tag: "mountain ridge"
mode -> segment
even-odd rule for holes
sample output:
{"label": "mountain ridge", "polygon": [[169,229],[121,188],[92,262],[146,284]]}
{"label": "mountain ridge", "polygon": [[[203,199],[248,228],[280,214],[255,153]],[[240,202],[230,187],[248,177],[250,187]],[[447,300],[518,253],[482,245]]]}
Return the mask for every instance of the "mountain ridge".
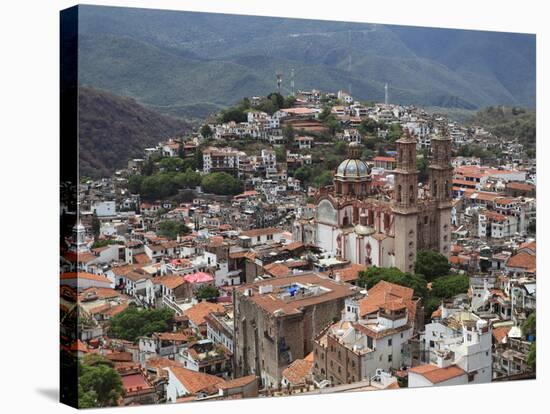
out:
{"label": "mountain ridge", "polygon": [[81,176],[98,177],[111,175],[115,170],[126,166],[128,159],[133,157],[142,158],[144,148],[155,145],[160,141],[176,135],[180,135],[190,130],[189,124],[181,120],[157,113],[141,105],[134,100],[126,97],[117,96],[109,92],[86,87],[79,87],[79,170]]}
{"label": "mountain ridge", "polygon": [[346,90],[351,85],[353,95],[362,100],[384,100],[384,83],[390,83],[390,102],[397,103],[477,109],[490,105],[535,106],[535,35],[518,34],[311,20],[91,6],[80,6],[80,32],[81,38],[80,73],[83,84],[131,97],[144,104],[168,114],[199,120],[213,110],[227,107],[245,96],[266,94],[276,89],[275,73],[283,73],[283,92],[289,93],[290,70],[294,69],[296,87],[301,89]]}

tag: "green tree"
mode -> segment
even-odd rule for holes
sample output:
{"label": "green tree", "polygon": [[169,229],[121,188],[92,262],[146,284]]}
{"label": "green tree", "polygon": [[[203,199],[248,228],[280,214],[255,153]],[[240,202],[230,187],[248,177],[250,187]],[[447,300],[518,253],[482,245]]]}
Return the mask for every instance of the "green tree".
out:
{"label": "green tree", "polygon": [[429,163],[427,157],[417,158],[416,165],[419,172],[418,177],[419,181],[423,183],[426,183],[429,177]]}
{"label": "green tree", "polygon": [[400,138],[402,136],[403,132],[401,125],[398,123],[393,123],[395,124],[391,124],[388,130],[388,133],[386,138],[391,142],[393,142]]}
{"label": "green tree", "polygon": [[325,121],[331,116],[331,106],[327,106],[324,106],[322,110],[319,114],[318,119],[324,122]]}
{"label": "green tree", "polygon": [[182,169],[184,165],[184,161],[182,158],[174,157],[167,157],[163,159],[159,162],[159,166],[166,172],[173,172],[182,171]]}
{"label": "green tree", "polygon": [[113,368],[111,361],[99,355],[90,355],[84,357],[79,365],[79,378],[78,382],[79,396],[79,406],[82,408],[101,407],[105,407],[118,405],[118,401],[123,392],[120,374]]}
{"label": "green tree", "polygon": [[283,131],[283,135],[284,139],[288,142],[293,142],[295,138],[296,134],[294,128],[292,124],[288,124],[284,127]]}
{"label": "green tree", "polygon": [[201,174],[194,171],[189,167],[185,172],[179,173],[174,176],[173,180],[179,188],[193,188],[199,186],[201,183],[202,178]]}
{"label": "green tree", "polygon": [[343,130],[341,122],[333,115],[329,115],[324,121],[324,124],[328,127],[330,135],[333,135],[337,133],[335,132],[339,132]]}
{"label": "green tree", "polygon": [[284,100],[284,102],[282,108],[291,108],[294,104],[296,101],[296,97],[292,95],[288,95]]}
{"label": "green tree", "polygon": [[141,193],[140,193],[142,197],[149,200],[162,198],[173,195],[177,192],[177,186],[173,179],[173,174],[169,173],[157,173],[144,179],[141,185]]}
{"label": "green tree", "polygon": [[314,180],[315,187],[316,186],[320,188],[320,187],[324,187],[332,184],[333,182],[333,176],[331,172],[332,171],[326,170],[321,173],[321,174],[316,176]]}
{"label": "green tree", "polygon": [[200,128],[200,132],[201,136],[207,139],[211,138],[213,134],[212,128],[207,124],[205,124]]}
{"label": "green tree", "polygon": [[231,107],[222,112],[221,117],[221,122],[226,123],[232,121],[239,123],[242,122],[246,122],[247,120],[247,115],[245,111],[245,109],[238,107]]}
{"label": "green tree", "polygon": [[95,210],[94,210],[93,214],[92,221],[91,225],[94,238],[96,241],[99,239],[101,225]]}
{"label": "green tree", "polygon": [[206,175],[202,178],[201,185],[205,192],[220,195],[234,195],[242,192],[243,188],[243,183],[239,180],[228,174],[224,172],[217,172]]}
{"label": "green tree", "polygon": [[428,281],[432,281],[438,277],[448,275],[451,267],[446,257],[440,253],[430,250],[422,250],[417,253],[415,265],[415,273],[423,275]]}
{"label": "green tree", "polygon": [[139,336],[149,336],[155,332],[165,332],[170,330],[173,322],[174,312],[168,308],[152,309],[140,309],[135,306],[130,306],[110,319],[109,335],[114,338],[123,339],[135,342]]}
{"label": "green tree", "polygon": [[293,176],[297,179],[304,183],[309,181],[311,177],[311,169],[306,166],[302,166],[298,168],[295,171]]}
{"label": "green tree", "polygon": [[133,175],[129,177],[128,182],[128,190],[133,194],[139,194],[141,191],[141,185],[144,179],[144,176],[140,175]]}
{"label": "green tree", "polygon": [[416,274],[405,273],[395,267],[389,268],[373,267],[359,273],[359,278],[358,285],[369,289],[382,280],[392,283],[411,288],[414,290],[414,295],[423,298],[427,298],[427,285],[426,280],[422,275]]}
{"label": "green tree", "polygon": [[526,319],[523,323],[521,327],[523,335],[528,336],[537,334],[536,333],[536,316],[535,312],[532,312]]}
{"label": "green tree", "polygon": [[276,161],[276,162],[281,163],[287,162],[286,161],[286,147],[282,146],[277,146],[279,147],[275,147]]}
{"label": "green tree", "polygon": [[367,119],[362,120],[358,128],[359,132],[363,135],[372,134],[376,133],[378,131],[379,125],[374,119],[370,118],[365,118]]}
{"label": "green tree", "polygon": [[451,298],[459,294],[463,293],[467,293],[469,286],[469,277],[465,275],[449,275],[436,278],[432,283],[430,293],[434,296],[438,298]]}
{"label": "green tree", "polygon": [[434,311],[438,309],[441,304],[441,298],[434,296],[429,296],[425,298],[424,303],[424,310],[425,318],[426,322],[431,320],[431,316]]}
{"label": "green tree", "polygon": [[155,167],[153,156],[151,156],[147,158],[143,164],[141,171],[142,175],[146,176],[150,176],[154,171]]}
{"label": "green tree", "polygon": [[345,155],[347,150],[348,146],[344,141],[339,141],[334,144],[334,149],[336,153],[337,154],[341,155]]}
{"label": "green tree", "polygon": [[196,298],[200,300],[213,300],[219,297],[220,293],[217,287],[213,285],[202,285],[196,292]]}
{"label": "green tree", "polygon": [[527,360],[526,361],[529,367],[534,371],[536,370],[536,341],[535,341],[531,343],[527,356]]}
{"label": "green tree", "polygon": [[283,107],[285,102],[285,99],[280,93],[276,92],[271,92],[267,97],[274,105],[276,109],[277,110]]}
{"label": "green tree", "polygon": [[173,240],[177,238],[178,235],[182,236],[190,233],[191,231],[187,225],[183,222],[172,220],[168,220],[160,222],[159,227],[159,235],[166,237]]}

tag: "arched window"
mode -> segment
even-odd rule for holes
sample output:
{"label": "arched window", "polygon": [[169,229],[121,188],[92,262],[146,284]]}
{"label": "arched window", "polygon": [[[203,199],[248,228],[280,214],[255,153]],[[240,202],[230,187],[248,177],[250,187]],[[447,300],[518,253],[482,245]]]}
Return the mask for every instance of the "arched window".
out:
{"label": "arched window", "polygon": [[397,201],[399,204],[402,200],[402,187],[403,186],[399,185],[397,187],[397,193],[396,195]]}
{"label": "arched window", "polygon": [[414,187],[415,186],[411,185],[409,187],[409,201],[412,203],[414,203],[415,200]]}
{"label": "arched window", "polygon": [[433,180],[432,189],[432,193],[433,197],[437,197],[437,181],[435,180]]}

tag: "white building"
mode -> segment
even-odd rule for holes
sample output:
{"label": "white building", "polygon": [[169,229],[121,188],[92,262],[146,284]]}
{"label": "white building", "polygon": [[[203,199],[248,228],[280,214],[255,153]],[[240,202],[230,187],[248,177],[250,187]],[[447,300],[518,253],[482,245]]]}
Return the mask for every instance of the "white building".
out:
{"label": "white building", "polygon": [[115,201],[99,201],[93,203],[91,208],[92,212],[95,212],[98,217],[107,217],[116,215],[116,205]]}
{"label": "white building", "polygon": [[[488,323],[473,313],[461,310],[453,310],[442,307],[442,317],[425,326],[425,333],[420,337],[423,344],[431,365],[436,365],[440,368],[445,368],[455,365],[466,373],[467,383],[486,383],[492,380],[492,330]],[[411,385],[409,376],[409,387],[419,384],[430,385],[420,381]]]}

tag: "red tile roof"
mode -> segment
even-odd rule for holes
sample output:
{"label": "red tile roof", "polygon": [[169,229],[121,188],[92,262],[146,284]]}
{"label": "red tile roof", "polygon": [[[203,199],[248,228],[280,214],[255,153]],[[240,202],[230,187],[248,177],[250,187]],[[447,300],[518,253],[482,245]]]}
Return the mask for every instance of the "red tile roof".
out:
{"label": "red tile roof", "polygon": [[507,268],[518,268],[523,269],[527,271],[534,271],[536,268],[536,256],[530,254],[526,252],[520,252],[515,255],[510,257],[506,263]]}
{"label": "red tile roof", "polygon": [[184,311],[183,315],[185,316],[197,326],[203,325],[205,322],[205,317],[211,312],[224,312],[225,310],[224,305],[205,301],[199,303]]}
{"label": "red tile roof", "polygon": [[255,237],[265,235],[272,235],[282,233],[284,232],[284,230],[276,228],[263,228],[259,229],[254,229],[242,232],[241,233],[242,236]]}
{"label": "red tile roof", "polygon": [[453,365],[443,368],[441,368],[436,365],[426,364],[427,365],[422,365],[409,369],[409,371],[423,376],[429,381],[433,384],[440,383],[465,374],[467,373],[464,370],[455,365]]}
{"label": "red tile roof", "polygon": [[60,275],[60,279],[62,280],[81,279],[106,283],[110,284],[111,282],[107,277],[93,274],[85,272],[67,272],[69,273],[64,273]]}
{"label": "red tile roof", "polygon": [[171,274],[172,275],[166,275],[154,278],[152,280],[154,284],[160,284],[164,286],[169,289],[174,289],[186,283],[186,281],[183,276]]}
{"label": "red tile roof", "polygon": [[217,392],[220,385],[225,383],[224,379],[216,376],[194,371],[180,367],[170,367],[169,369],[190,394],[195,394],[201,392],[205,392],[208,394],[213,394]]}
{"label": "red tile roof", "polygon": [[417,304],[413,299],[414,290],[410,288],[401,286],[396,284],[385,281],[380,281],[368,291],[368,296],[360,300],[359,299],[360,316],[364,316],[371,313],[376,312],[383,307],[388,307],[404,306],[407,308],[409,315],[409,321],[414,320],[416,316]]}
{"label": "red tile roof", "polygon": [[282,375],[285,378],[293,385],[305,384],[307,376],[310,376],[313,365],[313,360],[307,359],[297,359],[290,364],[287,368],[283,370]]}
{"label": "red tile roof", "polygon": [[494,338],[497,343],[502,343],[503,341],[507,336],[511,328],[510,326],[505,326],[507,327],[503,327],[493,328],[492,333],[492,334]]}
{"label": "red tile roof", "polygon": [[263,267],[266,272],[267,273],[275,277],[283,277],[289,275],[290,271],[290,270],[287,266],[282,263],[271,263]]}

